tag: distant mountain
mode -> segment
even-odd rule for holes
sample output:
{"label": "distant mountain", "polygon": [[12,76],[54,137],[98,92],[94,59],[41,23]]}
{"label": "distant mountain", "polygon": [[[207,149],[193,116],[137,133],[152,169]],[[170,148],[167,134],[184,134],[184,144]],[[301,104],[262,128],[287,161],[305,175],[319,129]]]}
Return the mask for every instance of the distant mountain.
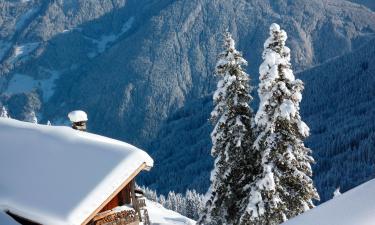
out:
{"label": "distant mountain", "polygon": [[[36,111],[40,121],[44,123],[50,119],[53,125],[67,123],[67,112],[81,108],[89,113],[89,131],[124,140],[142,147],[150,146],[150,152],[163,156],[163,164],[170,163],[162,149],[164,138],[168,137],[175,144],[180,131],[174,134],[167,130],[179,127],[189,130],[195,128],[171,123],[181,111],[194,112],[191,119],[205,120],[204,115],[194,109],[200,100],[211,94],[217,84],[212,74],[217,54],[221,50],[222,32],[229,28],[250,65],[248,71],[256,78],[263,44],[267,35],[269,25],[273,22],[279,23],[289,34],[288,44],[293,51],[293,65],[297,71],[302,71],[358,49],[375,35],[375,13],[360,5],[341,0],[276,0],[115,0],[111,1],[93,0],[41,0],[19,1],[7,0],[0,2],[0,103],[8,106],[11,116],[24,120],[31,112]],[[199,180],[190,179],[190,186],[202,186],[201,191],[206,187],[210,158],[206,158],[206,164],[199,168]],[[209,128],[197,123],[197,127],[203,126],[199,134],[184,132],[191,139],[190,143],[204,135],[209,135]],[[167,150],[179,156],[179,165],[188,165],[199,159],[198,157],[188,163],[183,162],[183,151],[177,147]],[[195,145],[200,146],[201,155],[208,154],[207,139]],[[173,186],[180,190],[187,185],[186,181],[176,180]],[[186,145],[183,149],[189,150],[191,155],[195,152]],[[182,136],[181,143],[188,142]],[[209,100],[205,105],[209,108]],[[204,108],[206,113],[211,110]]]}
{"label": "distant mountain", "polygon": [[334,190],[338,187],[345,191],[375,177],[375,123],[371,122],[375,120],[375,57],[375,38],[356,51],[299,74],[300,78],[306,83],[305,96],[301,106],[302,113],[306,122],[312,129],[312,135],[307,141],[308,146],[314,150],[314,155],[317,162],[313,170],[315,174],[314,179],[320,192],[323,201],[331,198]]}
{"label": "distant mountain", "polygon": [[1,70],[2,78],[0,82],[3,104],[19,107],[10,109],[10,113],[21,120],[26,111],[37,111],[41,121],[51,120],[54,125],[66,122],[66,115],[70,110],[79,108],[88,111],[90,129],[95,132],[122,139],[143,146],[154,137],[162,122],[172,113],[194,99],[205,96],[213,90],[215,82],[212,76],[213,64],[221,47],[222,31],[228,28],[239,42],[239,46],[250,63],[250,73],[256,74],[263,42],[267,34],[268,26],[273,22],[279,22],[290,34],[289,44],[294,51],[293,59],[296,70],[302,70],[358,48],[366,40],[373,36],[375,29],[375,13],[357,5],[341,0],[302,0],[296,1],[278,0],[225,1],[197,0],[151,0],[139,1],[133,0],[97,1],[64,1],[33,0],[29,1],[3,1],[1,9],[1,36],[3,56],[1,60]]}
{"label": "distant mountain", "polygon": [[[310,126],[311,134],[306,144],[312,149],[316,162],[313,169],[315,182],[321,195],[322,202],[332,198],[333,192],[338,186],[345,191],[375,177],[375,125],[372,121],[375,121],[375,65],[375,38],[357,50],[310,69],[296,75],[305,82],[305,89],[301,106],[302,118]],[[211,143],[209,134],[212,130],[208,120],[212,108],[211,95],[183,108],[171,116],[165,123],[155,141],[150,146],[151,154],[157,164],[153,170],[142,178],[143,183],[165,194],[169,189],[180,191],[194,188],[204,193],[207,189],[210,172],[213,163],[210,154]]]}
{"label": "distant mountain", "polygon": [[195,189],[201,193],[205,193],[210,183],[210,179],[209,175],[213,166],[213,158],[210,156],[211,144],[210,134],[213,128],[208,120],[213,107],[212,102],[212,95],[191,102],[173,114],[165,121],[155,139],[147,147],[150,153],[155,160],[155,167],[148,173],[142,174],[138,181],[145,184],[149,187],[158,191],[158,193],[166,195],[171,190],[183,193],[187,189]]}

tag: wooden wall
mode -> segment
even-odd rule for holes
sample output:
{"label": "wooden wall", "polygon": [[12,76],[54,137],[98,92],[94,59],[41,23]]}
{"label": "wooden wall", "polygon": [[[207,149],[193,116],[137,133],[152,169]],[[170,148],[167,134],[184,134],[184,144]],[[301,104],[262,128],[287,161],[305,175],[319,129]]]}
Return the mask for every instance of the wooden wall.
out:
{"label": "wooden wall", "polygon": [[104,212],[105,211],[110,210],[118,206],[120,206],[126,204],[130,204],[131,202],[131,198],[130,194],[131,190],[131,184],[134,182],[129,182],[113,199],[105,206],[103,208],[100,212]]}

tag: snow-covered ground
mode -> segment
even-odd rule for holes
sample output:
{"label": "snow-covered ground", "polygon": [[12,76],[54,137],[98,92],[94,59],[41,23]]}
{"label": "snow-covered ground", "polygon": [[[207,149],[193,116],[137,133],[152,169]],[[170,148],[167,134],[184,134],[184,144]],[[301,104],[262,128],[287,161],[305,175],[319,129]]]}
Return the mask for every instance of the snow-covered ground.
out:
{"label": "snow-covered ground", "polygon": [[54,71],[48,70],[51,75],[48,79],[40,80],[36,80],[31,77],[27,75],[21,74],[15,74],[9,82],[8,87],[4,92],[4,93],[9,94],[15,94],[29,92],[35,89],[39,89],[42,91],[43,95],[43,101],[48,101],[50,97],[54,94],[55,83],[54,83],[56,79],[58,79],[60,75],[58,71]]}
{"label": "snow-covered ground", "polygon": [[283,225],[375,225],[375,178],[349,191],[342,194],[327,202],[322,204],[315,208],[295,218],[283,223]]}
{"label": "snow-covered ground", "polygon": [[[173,211],[166,209],[158,203],[156,203],[152,201],[146,199],[146,203],[150,219],[152,225],[194,225],[196,222]],[[0,210],[0,224],[3,225],[20,225],[4,212]]]}
{"label": "snow-covered ground", "polygon": [[158,203],[148,200],[146,200],[146,204],[150,219],[152,225],[192,225],[196,224],[196,222],[178,213],[171,210],[166,209],[161,205]]}
{"label": "snow-covered ground", "polygon": [[15,46],[14,48],[12,57],[10,59],[10,63],[14,63],[17,61],[22,59],[23,60],[27,59],[32,52],[38,47],[40,43],[38,42],[34,42],[32,43],[27,43],[20,45]]}
{"label": "snow-covered ground", "polygon": [[115,42],[118,38],[129,30],[132,26],[134,22],[134,17],[132,17],[128,19],[123,25],[120,32],[116,34],[110,34],[102,35],[99,40],[94,39],[89,37],[84,37],[90,40],[95,44],[97,45],[97,52],[94,52],[88,53],[88,56],[92,58],[93,57],[95,57],[97,53],[103,53],[108,47],[111,43]]}

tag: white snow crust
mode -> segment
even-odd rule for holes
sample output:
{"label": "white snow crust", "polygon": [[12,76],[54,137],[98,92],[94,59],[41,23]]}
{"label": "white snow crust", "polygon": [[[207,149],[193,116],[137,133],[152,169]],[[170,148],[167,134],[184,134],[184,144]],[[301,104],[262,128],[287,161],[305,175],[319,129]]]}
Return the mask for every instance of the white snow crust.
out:
{"label": "white snow crust", "polygon": [[129,144],[116,140],[86,132],[78,131],[69,127],[59,126],[51,126],[28,123],[6,118],[0,118],[0,211],[8,210],[16,214],[45,225],[79,225],[113,193],[132,173],[145,164],[149,167],[153,167],[153,161],[147,153]]}
{"label": "white snow crust", "polygon": [[87,121],[88,119],[87,115],[84,111],[80,110],[76,110],[71,112],[68,114],[68,116],[71,122],[78,122]]}
{"label": "white snow crust", "polygon": [[282,224],[285,225],[375,225],[375,178],[349,191],[337,196],[333,199],[322,204],[313,209],[310,210],[299,216]]}
{"label": "white snow crust", "polygon": [[146,205],[150,219],[151,223],[155,225],[195,225],[196,223],[195,221],[188,218],[178,213],[171,210],[165,209],[163,206],[158,203],[146,199]]}

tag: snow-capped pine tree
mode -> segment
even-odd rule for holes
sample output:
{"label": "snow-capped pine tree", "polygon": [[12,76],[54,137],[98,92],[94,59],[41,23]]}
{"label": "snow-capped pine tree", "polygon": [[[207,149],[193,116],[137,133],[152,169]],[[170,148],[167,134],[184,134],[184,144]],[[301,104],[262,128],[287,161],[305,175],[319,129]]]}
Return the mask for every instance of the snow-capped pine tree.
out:
{"label": "snow-capped pine tree", "polygon": [[35,111],[33,111],[33,110],[25,114],[25,121],[28,122],[37,124],[38,122],[38,120],[36,116]]}
{"label": "snow-capped pine tree", "polygon": [[207,199],[206,205],[197,224],[236,224],[239,218],[239,209],[241,208],[242,200],[247,192],[245,186],[249,183],[252,178],[252,168],[256,163],[256,158],[252,156],[252,146],[254,140],[252,130],[252,119],[253,113],[249,105],[251,98],[250,93],[249,76],[241,67],[247,65],[247,61],[242,56],[235,48],[235,43],[229,32],[225,32],[224,51],[219,54],[218,61],[216,65],[215,75],[220,79],[213,97],[215,107],[211,114],[211,120],[215,125],[211,137],[213,146],[212,147],[211,154],[215,159],[213,171],[211,173],[211,185],[206,195]]}
{"label": "snow-capped pine tree", "polygon": [[6,118],[10,118],[8,114],[8,112],[5,106],[2,106],[0,109],[0,117]]}
{"label": "snow-capped pine tree", "polygon": [[312,173],[310,164],[315,160],[310,156],[311,150],[304,146],[303,140],[309,135],[309,128],[301,119],[299,112],[299,105],[302,98],[301,93],[304,87],[303,82],[295,78],[290,63],[290,49],[284,45],[288,35],[276,24],[272,24],[270,28],[270,37],[265,41],[263,56],[264,61],[260,67],[260,82],[258,92],[260,99],[260,105],[255,118],[255,122],[259,130],[259,135],[255,143],[255,148],[260,152],[262,157],[261,161],[263,170],[261,175],[251,186],[251,192],[246,211],[241,220],[242,224],[267,225],[279,224],[286,220],[304,212],[314,207],[312,199],[320,199],[311,179]]}
{"label": "snow-capped pine tree", "polygon": [[176,195],[174,191],[170,191],[168,194],[167,200],[166,203],[167,208],[171,210],[176,211],[177,209],[177,202]]}
{"label": "snow-capped pine tree", "polygon": [[158,202],[164,207],[166,206],[166,199],[164,195],[160,195],[158,198]]}
{"label": "snow-capped pine tree", "polygon": [[179,193],[177,194],[176,195],[176,209],[175,211],[183,215],[186,215],[186,199]]}
{"label": "snow-capped pine tree", "polygon": [[333,196],[333,198],[335,198],[341,195],[342,193],[340,191],[340,187],[339,187],[334,191]]}
{"label": "snow-capped pine tree", "polygon": [[192,219],[197,220],[199,219],[199,216],[202,211],[204,206],[203,203],[203,197],[194,190],[187,190],[185,195],[186,209],[186,216]]}

